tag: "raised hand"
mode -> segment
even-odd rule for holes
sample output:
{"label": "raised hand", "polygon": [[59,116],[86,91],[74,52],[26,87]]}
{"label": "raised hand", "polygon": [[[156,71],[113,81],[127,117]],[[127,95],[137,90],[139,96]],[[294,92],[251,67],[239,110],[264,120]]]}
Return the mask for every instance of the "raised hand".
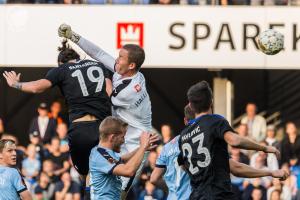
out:
{"label": "raised hand", "polygon": [[7,83],[10,87],[14,87],[15,88],[20,89],[21,86],[19,82],[20,80],[21,73],[18,74],[14,71],[9,71],[11,72],[5,71],[3,74],[4,78],[6,79]]}

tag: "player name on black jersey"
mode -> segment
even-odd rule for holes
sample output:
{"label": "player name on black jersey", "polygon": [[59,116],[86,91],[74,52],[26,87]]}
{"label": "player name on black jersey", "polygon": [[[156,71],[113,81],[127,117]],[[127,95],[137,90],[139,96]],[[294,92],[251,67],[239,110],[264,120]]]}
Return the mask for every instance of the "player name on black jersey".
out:
{"label": "player name on black jersey", "polygon": [[77,69],[85,67],[94,66],[99,64],[95,62],[89,62],[81,63],[80,61],[80,63],[72,65],[71,64],[68,68],[71,70]]}
{"label": "player name on black jersey", "polygon": [[181,137],[181,141],[183,142],[187,140],[194,135],[200,132],[201,132],[200,127],[201,126],[197,126],[197,127],[190,132],[189,132],[185,134]]}

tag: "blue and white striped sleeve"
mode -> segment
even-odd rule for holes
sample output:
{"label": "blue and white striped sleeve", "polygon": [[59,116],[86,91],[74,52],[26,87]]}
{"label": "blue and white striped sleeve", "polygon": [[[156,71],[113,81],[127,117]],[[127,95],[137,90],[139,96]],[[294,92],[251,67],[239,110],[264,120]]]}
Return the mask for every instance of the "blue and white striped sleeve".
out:
{"label": "blue and white striped sleeve", "polygon": [[22,193],[22,192],[27,190],[27,187],[23,178],[19,171],[17,169],[13,169],[12,171],[12,175],[11,176],[13,185],[16,190],[19,194]]}
{"label": "blue and white striped sleeve", "polygon": [[166,150],[166,148],[165,148],[166,146],[164,146],[159,156],[156,161],[156,167],[161,168],[166,168],[167,166],[167,158],[165,154]]}

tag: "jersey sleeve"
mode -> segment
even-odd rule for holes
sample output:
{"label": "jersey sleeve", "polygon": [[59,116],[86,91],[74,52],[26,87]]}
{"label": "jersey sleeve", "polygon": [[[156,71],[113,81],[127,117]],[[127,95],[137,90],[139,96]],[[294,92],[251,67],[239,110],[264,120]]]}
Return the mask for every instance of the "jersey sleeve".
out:
{"label": "jersey sleeve", "polygon": [[78,43],[79,47],[86,53],[91,57],[96,60],[104,64],[104,66],[108,69],[113,72],[115,71],[115,58],[114,58],[106,52],[102,50],[102,49],[86,39],[82,37],[81,37]]}
{"label": "jersey sleeve", "polygon": [[184,161],[183,152],[181,146],[180,137],[178,141],[179,151],[180,151],[178,157],[177,158],[177,162],[179,166],[180,166],[184,165]]}
{"label": "jersey sleeve", "polygon": [[23,178],[19,171],[16,169],[14,169],[13,172],[12,176],[13,182],[13,186],[16,190],[18,193],[22,193],[22,192],[27,190],[27,187]]}
{"label": "jersey sleeve", "polygon": [[215,130],[216,136],[215,134],[216,138],[223,139],[224,139],[224,134],[228,131],[234,132],[234,131],[227,120],[225,118],[221,118],[217,121],[216,128],[216,132]]}
{"label": "jersey sleeve", "polygon": [[166,168],[167,164],[167,158],[165,154],[166,150],[166,145],[165,145],[162,150],[159,156],[156,161],[156,167],[161,168]]}
{"label": "jersey sleeve", "polygon": [[54,68],[48,71],[48,72],[45,77],[45,79],[49,80],[52,84],[52,87],[56,85],[60,82],[62,81],[63,73],[62,68],[58,67],[57,67],[55,68]]}

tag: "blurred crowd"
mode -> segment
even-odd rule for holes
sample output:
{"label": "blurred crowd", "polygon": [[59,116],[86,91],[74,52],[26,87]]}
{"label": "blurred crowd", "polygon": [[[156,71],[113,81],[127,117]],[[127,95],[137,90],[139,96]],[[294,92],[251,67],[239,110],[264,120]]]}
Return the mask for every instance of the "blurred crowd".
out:
{"label": "blurred crowd", "polygon": [[[32,119],[29,130],[28,138],[28,146],[17,145],[17,166],[23,174],[27,185],[36,200],[55,200],[81,199],[81,189],[82,185],[78,174],[72,165],[69,155],[69,150],[67,136],[67,132],[68,126],[61,116],[61,106],[60,102],[56,101],[51,104],[49,109],[46,103],[41,103],[37,109],[38,115]],[[300,200],[300,138],[297,127],[293,122],[289,122],[284,125],[284,131],[278,131],[275,126],[271,124],[267,125],[265,118],[257,114],[257,109],[255,103],[249,103],[246,107],[246,113],[236,129],[237,134],[249,138],[258,142],[277,147],[281,153],[281,159],[278,160],[275,155],[262,152],[257,152],[242,150],[235,148],[230,148],[229,151],[232,159],[239,162],[244,163],[256,168],[273,170],[282,168],[290,172],[290,176],[287,180],[282,182],[279,180],[268,177],[252,179],[241,178],[232,176],[231,178],[234,191],[238,198],[244,200]],[[164,144],[168,143],[177,133],[173,133],[171,125],[163,124],[160,131],[162,138],[161,143],[156,150],[150,152],[148,159],[139,181],[135,183],[127,198],[131,200],[164,200],[167,196],[167,189],[163,180],[157,187],[150,183],[150,176],[155,166],[156,161]],[[18,145],[18,138],[14,135],[5,132],[4,123],[5,119],[0,120],[0,131],[1,139],[13,139]]]}
{"label": "blurred crowd", "polygon": [[166,5],[170,4],[175,5],[222,5],[224,6],[229,5],[253,5],[257,6],[262,5],[270,6],[277,5],[290,5],[295,6],[300,5],[300,0],[0,0],[0,4],[90,4],[94,5],[101,4],[134,4],[138,5],[157,4]]}

